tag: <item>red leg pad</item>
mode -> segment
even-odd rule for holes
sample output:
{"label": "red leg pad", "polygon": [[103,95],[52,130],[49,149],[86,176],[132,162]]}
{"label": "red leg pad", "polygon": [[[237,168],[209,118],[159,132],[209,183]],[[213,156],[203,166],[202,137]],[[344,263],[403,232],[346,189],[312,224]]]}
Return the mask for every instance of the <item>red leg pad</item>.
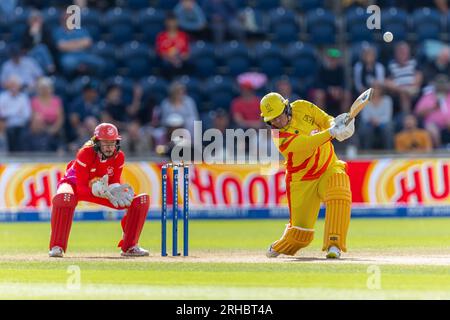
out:
{"label": "red leg pad", "polygon": [[123,239],[120,241],[119,245],[124,252],[137,244],[146,219],[148,213],[150,202],[150,197],[146,194],[141,194],[136,196],[133,200],[131,205],[127,211],[121,222],[123,231]]}
{"label": "red leg pad", "polygon": [[54,196],[52,202],[51,225],[51,235],[49,247],[50,249],[55,246],[59,246],[66,252],[67,245],[72,223],[74,212],[78,201],[77,200],[75,195],[70,193],[61,193]]}

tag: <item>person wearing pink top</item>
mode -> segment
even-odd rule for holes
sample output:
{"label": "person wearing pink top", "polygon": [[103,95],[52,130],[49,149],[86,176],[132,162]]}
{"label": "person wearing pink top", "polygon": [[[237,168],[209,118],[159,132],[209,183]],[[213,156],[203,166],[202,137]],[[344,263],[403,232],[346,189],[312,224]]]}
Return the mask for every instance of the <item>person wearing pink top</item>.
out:
{"label": "person wearing pink top", "polygon": [[60,135],[64,120],[64,115],[63,106],[60,98],[53,93],[53,84],[51,79],[47,77],[43,77],[38,80],[37,85],[37,95],[31,99],[32,115],[33,118],[37,117],[45,123],[48,133],[55,137]]}
{"label": "person wearing pink top", "polygon": [[424,120],[425,129],[430,132],[435,147],[439,147],[441,144],[441,131],[447,128],[450,124],[450,89],[449,80],[447,76],[443,74],[440,74],[435,77],[433,89],[423,94],[416,105],[415,110],[415,114]]}

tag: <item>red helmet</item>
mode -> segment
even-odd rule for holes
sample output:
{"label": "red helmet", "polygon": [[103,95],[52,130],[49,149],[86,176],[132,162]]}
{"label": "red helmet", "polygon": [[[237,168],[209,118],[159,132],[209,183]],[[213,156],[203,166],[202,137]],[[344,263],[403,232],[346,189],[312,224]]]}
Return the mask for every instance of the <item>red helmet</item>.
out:
{"label": "red helmet", "polygon": [[119,135],[117,127],[112,124],[108,123],[101,123],[96,127],[94,131],[94,135],[95,139],[99,141],[102,140],[121,140],[121,136]]}

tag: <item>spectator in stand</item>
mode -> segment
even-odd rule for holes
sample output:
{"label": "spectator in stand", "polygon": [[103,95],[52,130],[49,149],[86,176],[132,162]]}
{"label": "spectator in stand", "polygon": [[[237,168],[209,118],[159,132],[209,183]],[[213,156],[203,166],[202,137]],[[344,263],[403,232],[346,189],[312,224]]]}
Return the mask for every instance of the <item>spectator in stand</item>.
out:
{"label": "spectator in stand", "polygon": [[32,112],[32,118],[38,117],[39,119],[34,123],[36,130],[31,132],[40,132],[42,128],[50,138],[51,137],[55,146],[60,144],[57,142],[62,139],[62,127],[64,123],[64,110],[62,102],[58,96],[54,95],[53,88],[53,83],[51,79],[47,77],[43,77],[38,80],[37,85],[37,95],[32,98],[31,102]]}
{"label": "spectator in stand", "polygon": [[166,78],[171,79],[177,75],[187,74],[189,70],[189,36],[183,31],[179,31],[178,24],[176,17],[172,14],[168,14],[165,21],[166,30],[159,33],[156,39],[156,51],[161,60],[163,73]]}
{"label": "spectator in stand", "polygon": [[418,70],[417,61],[411,57],[410,46],[405,42],[401,42],[395,46],[395,59],[388,64],[388,77],[385,82],[385,85],[388,90],[388,93],[399,99],[400,103],[400,110],[394,110],[394,114],[399,114],[400,119],[405,114],[411,113],[412,102],[417,96],[419,94],[423,78],[422,73]]}
{"label": "spectator in stand", "polygon": [[69,109],[69,113],[68,118],[70,126],[67,132],[68,141],[73,143],[69,147],[70,150],[75,150],[80,147],[80,144],[84,143],[83,139],[91,134],[99,122],[102,110],[101,102],[98,95],[98,85],[94,82],[88,82],[83,88],[82,96],[78,97],[72,104]]}
{"label": "spectator in stand", "polygon": [[4,119],[0,117],[0,154],[5,153],[7,153],[9,148],[8,147],[8,143],[6,125]]}
{"label": "spectator in stand", "polygon": [[253,85],[249,82],[241,82],[240,87],[241,93],[239,97],[234,98],[231,104],[231,113],[232,119],[236,125],[240,128],[244,129],[255,128],[253,129],[263,128],[264,124],[261,120],[259,107],[260,99],[255,93]]}
{"label": "spectator in stand", "polygon": [[436,75],[441,74],[450,75],[450,47],[444,46],[440,51],[436,58],[428,62],[425,67],[423,72],[424,76],[424,83],[429,85],[433,81]]}
{"label": "spectator in stand", "polygon": [[2,67],[0,75],[1,85],[6,88],[6,84],[7,80],[14,76],[20,77],[20,82],[23,86],[26,91],[31,92],[34,90],[37,79],[43,75],[43,71],[34,59],[30,57],[24,56],[22,50],[16,45],[11,45],[10,50],[10,59],[5,62]]}
{"label": "spectator in stand", "polygon": [[93,43],[88,31],[87,28],[83,28],[70,30],[66,22],[68,16],[66,13],[62,15],[61,24],[53,33],[53,38],[60,55],[60,59],[59,63],[63,73],[67,76],[73,76],[76,72],[83,74],[90,72],[92,73],[96,72],[101,73],[104,68],[104,61],[96,55],[89,52],[89,50]]}
{"label": "spectator in stand", "polygon": [[29,128],[27,127],[22,138],[23,138],[23,150],[30,152],[53,152],[57,151],[60,146],[60,140],[55,136],[50,133],[47,129],[46,123],[41,115],[35,114],[31,120]]}
{"label": "spectator in stand", "polygon": [[291,102],[298,100],[300,98],[297,94],[293,92],[291,83],[287,77],[282,77],[276,82],[275,87],[275,92],[277,92],[282,95],[285,99],[287,99]]}
{"label": "spectator in stand", "polygon": [[411,114],[404,116],[403,130],[395,135],[395,150],[398,152],[432,152],[432,141],[429,132],[423,129],[418,128],[417,124],[417,120],[415,116]]}
{"label": "spectator in stand", "polygon": [[393,148],[392,136],[393,136],[392,118],[393,112],[393,104],[392,100],[389,96],[384,94],[381,84],[375,83],[373,85],[374,92],[371,100],[361,112],[360,118],[361,122],[359,126],[360,145],[362,149],[375,149],[377,145],[381,147],[381,149],[387,149],[389,150]]}
{"label": "spectator in stand", "polygon": [[233,1],[225,0],[203,0],[202,7],[207,16],[207,19],[213,35],[213,39],[216,44],[220,44],[224,42],[228,32],[234,40],[241,42],[245,42],[245,31],[243,28],[241,19],[236,6]]}
{"label": "spectator in stand", "polygon": [[345,82],[345,77],[344,79],[345,72],[342,60],[342,52],[336,48],[330,48],[325,51],[325,55],[321,66],[318,73],[316,88],[313,93],[313,100],[316,104],[330,115],[335,116],[343,112],[347,112],[351,102],[351,92],[344,86]]}
{"label": "spectator in stand", "polygon": [[178,21],[181,30],[186,32],[195,38],[200,39],[205,39],[206,23],[206,19],[201,7],[197,4],[195,0],[181,0],[174,9],[174,13]]}
{"label": "spectator in stand", "polygon": [[195,101],[191,97],[186,94],[186,88],[182,83],[178,82],[173,82],[169,88],[169,97],[163,100],[161,104],[160,112],[160,118],[163,125],[167,122],[167,118],[172,114],[179,114],[184,121],[184,128],[188,130],[193,138],[194,130],[194,121],[199,121],[199,116],[197,107]]}
{"label": "spectator in stand", "polygon": [[54,45],[50,30],[45,26],[43,18],[41,14],[38,10],[33,10],[30,14],[28,21],[28,28],[22,40],[22,49],[29,53],[27,54],[36,60],[45,73],[50,74],[54,73],[56,69],[53,57],[52,56],[52,52],[54,53],[56,49]]}
{"label": "spectator in stand", "polygon": [[107,88],[106,92],[106,96],[104,100],[101,115],[101,122],[112,123],[122,132],[126,130],[127,123],[129,119],[127,112],[127,106],[122,96],[122,90],[120,86],[116,84],[112,84]]}
{"label": "spectator in stand", "polygon": [[0,1],[0,17],[6,21],[9,21],[13,16],[15,8],[16,9],[18,2],[17,0],[2,0],[4,1]]}
{"label": "spectator in stand", "polygon": [[377,60],[375,48],[372,46],[368,45],[363,47],[361,56],[361,60],[356,63],[353,71],[354,87],[358,95],[366,90],[372,86],[375,81],[381,83],[385,80],[385,69],[383,65],[379,62]]}
{"label": "spectator in stand", "polygon": [[415,114],[424,120],[425,129],[430,132],[434,146],[439,148],[441,144],[441,131],[447,128],[450,122],[450,89],[449,80],[447,75],[439,74],[435,79],[433,88],[427,92],[425,92],[419,100],[415,108]]}
{"label": "spectator in stand", "polygon": [[29,99],[26,93],[21,92],[22,82],[20,78],[15,75],[11,75],[7,81],[8,91],[3,91],[0,95],[0,120],[5,122],[7,138],[8,140],[9,151],[11,152],[24,151],[21,144],[23,135],[31,117],[31,108]]}

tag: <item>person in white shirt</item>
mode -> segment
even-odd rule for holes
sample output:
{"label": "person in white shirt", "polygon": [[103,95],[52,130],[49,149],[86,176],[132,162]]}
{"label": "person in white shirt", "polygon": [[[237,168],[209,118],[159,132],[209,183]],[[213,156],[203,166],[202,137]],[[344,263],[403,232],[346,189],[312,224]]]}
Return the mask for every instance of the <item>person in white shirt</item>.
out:
{"label": "person in white shirt", "polygon": [[6,133],[8,141],[9,151],[12,152],[21,151],[22,136],[31,118],[32,112],[30,101],[27,95],[21,91],[22,85],[22,81],[17,75],[13,75],[8,78],[6,85],[9,89],[0,93],[0,120],[6,128]]}

